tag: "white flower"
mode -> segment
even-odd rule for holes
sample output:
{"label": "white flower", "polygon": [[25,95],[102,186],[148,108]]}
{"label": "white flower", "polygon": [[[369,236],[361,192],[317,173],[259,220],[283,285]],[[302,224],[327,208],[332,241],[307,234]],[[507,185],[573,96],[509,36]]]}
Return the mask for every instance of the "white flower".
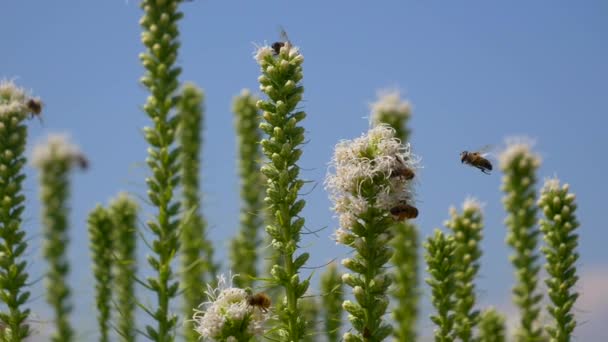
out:
{"label": "white flower", "polygon": [[[325,182],[326,188],[330,193],[330,197],[334,202],[334,211],[340,216],[340,226],[345,229],[350,229],[356,220],[371,207],[388,210],[403,202],[412,202],[413,192],[411,188],[411,181],[394,174],[395,170],[402,168],[407,168],[413,171],[418,167],[418,158],[412,155],[408,144],[404,147],[394,135],[395,131],[387,125],[382,124],[373,128],[367,133],[358,138],[339,142],[336,146],[329,173]],[[335,173],[330,173],[332,168]]]}
{"label": "white flower", "polygon": [[42,142],[35,146],[32,155],[32,164],[40,169],[49,163],[49,162],[62,160],[72,163],[80,163],[83,167],[82,163],[86,163],[84,156],[78,147],[74,144],[70,142],[70,137],[66,134],[50,134],[48,137],[46,142]]}
{"label": "white flower", "polygon": [[472,210],[481,211],[484,206],[484,203],[482,203],[478,200],[476,198],[468,196],[465,200],[462,205],[463,211],[467,211]]}
{"label": "white flower", "polygon": [[532,147],[536,144],[533,140],[527,137],[511,137],[506,139],[506,148],[500,153],[499,158],[500,165],[503,170],[509,167],[513,161],[518,157],[521,156],[525,157],[524,160],[531,162],[535,168],[539,167],[541,162],[541,157],[537,154],[532,152]]}
{"label": "white flower", "polygon": [[377,92],[378,101],[370,104],[372,122],[377,123],[382,122],[382,115],[388,115],[395,116],[403,118],[407,118],[411,116],[411,106],[409,102],[401,99],[399,89],[384,89]]}
{"label": "white flower", "polygon": [[[224,276],[220,275],[218,278],[217,288],[212,288],[209,284],[206,293],[210,301],[201,304],[202,310],[194,310],[193,320],[195,325],[195,329],[202,337],[217,340],[222,338],[230,340],[231,337],[235,339],[234,335],[239,336],[248,335],[252,336],[257,335],[262,335],[264,331],[263,326],[267,318],[267,314],[261,310],[253,306],[248,304],[248,300],[249,294],[243,289],[232,287],[232,277],[228,283]],[[230,327],[235,327],[245,330],[229,331],[225,330]],[[243,326],[238,322],[246,320],[249,325]],[[232,324],[227,325],[228,321]]]}
{"label": "white flower", "polygon": [[27,102],[30,98],[28,93],[24,89],[19,87],[11,80],[0,80],[0,117],[12,114],[19,113],[24,116],[30,111],[27,106]]}
{"label": "white flower", "polygon": [[[560,184],[560,180],[556,177],[552,177],[554,178],[545,179],[544,184],[541,190],[541,193],[545,193],[556,192],[560,190],[561,189]],[[566,186],[568,185],[563,185]]]}
{"label": "white flower", "polygon": [[261,65],[265,64],[265,60],[267,56],[271,56],[274,54],[274,50],[269,46],[266,45],[261,47],[256,47],[256,49],[254,52],[254,58],[257,62],[257,63]]}

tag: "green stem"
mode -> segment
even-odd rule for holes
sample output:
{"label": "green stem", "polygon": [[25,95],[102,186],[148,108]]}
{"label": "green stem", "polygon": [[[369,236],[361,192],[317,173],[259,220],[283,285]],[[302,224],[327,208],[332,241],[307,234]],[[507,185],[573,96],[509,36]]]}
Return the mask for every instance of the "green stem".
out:
{"label": "green stem", "polygon": [[156,278],[148,278],[147,287],[157,294],[157,310],[149,310],[157,324],[156,329],[148,325],[146,329],[147,337],[158,342],[166,342],[173,341],[178,317],[170,312],[170,301],[177,295],[179,284],[175,279],[172,264],[179,251],[180,203],[175,200],[175,190],[180,184],[180,150],[175,147],[175,136],[178,128],[180,117],[172,112],[178,101],[176,93],[179,84],[177,79],[182,70],[175,66],[180,44],[178,40],[179,33],[177,23],[184,15],[178,11],[179,0],[144,0],[140,3],[144,13],[140,23],[143,28],[142,41],[148,50],[139,56],[148,73],[140,80],[151,92],[143,109],[152,120],[153,126],[144,128],[145,138],[149,145],[147,162],[152,174],[146,180],[148,187],[148,199],[157,210],[155,220],[148,221],[147,225],[156,238],[152,243],[152,249],[155,254],[148,257],[148,262],[157,273]]}

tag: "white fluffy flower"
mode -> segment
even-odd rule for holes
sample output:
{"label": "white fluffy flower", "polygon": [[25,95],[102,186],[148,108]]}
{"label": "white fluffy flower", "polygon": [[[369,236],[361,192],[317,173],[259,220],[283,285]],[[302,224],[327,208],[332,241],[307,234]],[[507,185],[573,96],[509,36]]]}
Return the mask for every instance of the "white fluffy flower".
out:
{"label": "white fluffy flower", "polygon": [[532,148],[535,143],[532,139],[525,137],[511,137],[506,139],[506,148],[500,153],[499,158],[500,165],[502,169],[508,168],[515,159],[520,156],[525,156],[524,160],[528,160],[534,164],[532,166],[536,168],[540,166],[541,160],[540,156],[537,154],[532,152]]}
{"label": "white fluffy flower", "polygon": [[11,80],[0,80],[0,116],[18,113],[25,116],[29,111],[27,106],[27,102],[30,98],[28,93],[24,89],[19,87]]}
{"label": "white fluffy flower", "polygon": [[79,148],[74,144],[70,142],[69,136],[65,134],[50,134],[48,137],[46,142],[42,142],[35,146],[32,155],[32,164],[40,169],[49,162],[62,160],[72,163],[86,163],[83,155]]}
{"label": "white fluffy flower", "polygon": [[378,100],[375,102],[370,104],[371,114],[372,121],[375,123],[382,122],[381,115],[389,115],[407,118],[411,115],[411,106],[409,102],[401,99],[399,90],[395,89],[385,89],[379,91],[377,94]]}
{"label": "white fluffy flower", "polygon": [[[215,340],[225,339],[230,340],[235,340],[237,336],[258,336],[262,335],[264,331],[263,326],[267,318],[267,314],[261,310],[248,304],[248,300],[249,294],[243,289],[232,287],[232,278],[228,282],[222,274],[218,279],[217,288],[212,288],[209,284],[206,293],[210,301],[201,304],[203,310],[196,310],[193,319],[195,325],[195,329],[203,338],[207,338]],[[247,326],[243,326],[242,322],[246,322]]]}
{"label": "white fluffy flower", "polygon": [[373,128],[367,133],[356,139],[341,141],[336,146],[330,168],[335,172],[328,174],[325,183],[331,198],[334,202],[334,210],[340,218],[340,227],[349,230],[358,218],[372,207],[388,210],[405,201],[411,201],[413,196],[411,188],[411,181],[394,174],[395,170],[402,168],[407,168],[413,171],[417,168],[418,159],[412,155],[408,144],[404,146],[394,135],[395,131],[388,126],[382,124]]}
{"label": "white fluffy flower", "polygon": [[484,206],[484,204],[480,202],[480,201],[473,197],[467,197],[463,203],[462,207],[464,211],[474,210],[479,211],[481,211]]}

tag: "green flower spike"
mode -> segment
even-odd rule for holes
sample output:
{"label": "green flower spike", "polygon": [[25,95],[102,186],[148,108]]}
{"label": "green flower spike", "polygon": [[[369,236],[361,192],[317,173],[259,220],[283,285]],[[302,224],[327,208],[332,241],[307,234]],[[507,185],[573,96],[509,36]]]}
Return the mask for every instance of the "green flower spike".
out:
{"label": "green flower spike", "polygon": [[91,254],[91,258],[93,261],[93,272],[96,283],[96,305],[98,312],[98,322],[100,335],[99,342],[105,342],[110,341],[109,333],[111,310],[113,280],[112,269],[114,261],[113,256],[114,248],[112,235],[114,227],[111,216],[107,210],[99,205],[89,214],[88,222],[88,226]]}
{"label": "green flower spike", "polygon": [[[392,295],[396,303],[392,310],[395,323],[394,337],[401,341],[413,341],[417,340],[416,328],[420,295],[418,270],[419,240],[419,233],[417,227],[410,221],[395,222],[394,226],[395,236],[393,240],[394,254],[392,261],[394,268],[394,281]],[[398,90],[383,90],[378,93],[378,100],[370,105],[372,122],[375,126],[381,123],[387,124],[395,130],[395,135],[403,144],[409,141],[410,133],[407,124],[411,116],[411,107],[409,102],[402,100]]]}
{"label": "green flower spike", "polygon": [[494,309],[490,308],[483,311],[480,317],[479,328],[480,342],[506,342],[506,335],[505,320],[504,316]]}
{"label": "green flower spike", "polygon": [[148,263],[157,272],[156,277],[148,277],[146,287],[156,294],[157,309],[148,308],[144,310],[156,321],[156,328],[150,325],[146,326],[146,337],[157,342],[166,342],[173,341],[178,317],[170,312],[170,301],[178,295],[179,283],[175,278],[172,264],[180,249],[180,204],[175,197],[176,189],[180,184],[180,149],[176,147],[176,133],[181,117],[173,113],[179,99],[176,93],[179,85],[178,79],[181,69],[175,66],[180,45],[178,38],[179,33],[177,23],[184,15],[177,9],[182,0],[142,0],[141,4],[144,14],[139,23],[143,27],[142,42],[148,50],[139,56],[147,72],[141,79],[142,84],[151,92],[143,109],[152,121],[152,126],[144,128],[145,138],[149,145],[146,162],[152,174],[145,179],[148,186],[148,200],[156,209],[155,218],[145,223],[155,237],[151,244],[154,255],[148,256]]}
{"label": "green flower spike", "polygon": [[324,324],[325,332],[328,342],[338,342],[340,339],[340,334],[342,323],[342,303],[344,300],[344,288],[338,268],[334,262],[328,265],[327,270],[321,275],[322,307],[322,317]]}
{"label": "green flower spike", "polygon": [[560,185],[559,179],[555,178],[545,181],[538,204],[546,217],[540,221],[541,230],[544,236],[545,245],[542,249],[547,261],[545,267],[549,276],[545,282],[548,288],[548,294],[552,304],[548,308],[549,313],[554,319],[553,323],[546,328],[552,341],[561,342],[571,341],[576,322],[572,309],[579,294],[574,288],[578,280],[575,264],[579,257],[577,250],[578,242],[578,235],[574,232],[579,226],[575,213],[577,207],[574,194],[570,193],[568,184]]}
{"label": "green flower spike", "polygon": [[135,341],[136,332],[134,323],[135,319],[136,298],[135,295],[135,277],[137,270],[136,250],[137,234],[137,219],[138,207],[135,201],[126,194],[121,192],[117,198],[110,202],[109,211],[113,223],[114,251],[114,255],[116,259],[114,263],[114,286],[116,290],[117,325],[116,330],[124,342],[131,342]]}
{"label": "green flower spike", "polygon": [[473,310],[476,299],[474,279],[478,272],[480,267],[479,260],[482,254],[480,246],[483,225],[482,218],[481,204],[474,199],[470,198],[463,203],[463,212],[459,215],[454,207],[450,209],[450,214],[451,218],[444,225],[453,231],[455,247],[455,259],[458,260],[455,276],[456,283],[455,334],[463,341],[475,341],[473,333],[479,319],[479,310]]}
{"label": "green flower spike", "polygon": [[270,160],[260,170],[267,178],[267,188],[265,201],[273,218],[273,223],[266,227],[266,231],[272,239],[272,247],[282,259],[283,263],[272,268],[271,275],[274,283],[285,289],[286,305],[278,314],[281,323],[277,330],[281,340],[300,341],[305,335],[305,320],[300,310],[298,302],[307,291],[310,279],[300,280],[299,270],[309,258],[309,253],[296,254],[299,247],[300,233],[306,220],[299,215],[305,205],[305,200],[298,199],[300,190],[305,182],[298,177],[300,169],[297,163],[302,153],[299,146],[304,143],[304,128],[298,125],[307,115],[302,111],[295,111],[302,97],[303,88],[300,82],[303,76],[302,71],[303,55],[289,42],[285,42],[277,55],[269,45],[257,49],[255,58],[260,66],[262,74],[259,78],[260,89],[268,96],[268,100],[258,101],[257,105],[263,112],[263,121],[259,127],[268,136],[260,142],[264,153]]}
{"label": "green flower spike", "polygon": [[358,333],[347,333],[344,337],[344,341],[382,341],[392,333],[392,327],[383,320],[389,303],[388,292],[392,277],[386,272],[387,264],[393,255],[391,244],[394,234],[392,227],[395,221],[415,217],[418,211],[412,206],[413,200],[411,181],[403,177],[391,177],[396,168],[405,167],[415,171],[416,167],[408,146],[404,146],[395,138],[393,129],[385,125],[378,125],[361,137],[353,140],[340,142],[335,148],[332,166],[335,173],[327,175],[326,186],[334,203],[333,209],[339,215],[340,227],[335,233],[337,243],[352,247],[355,252],[352,258],[342,260],[342,264],[353,273],[343,274],[342,281],[351,288],[356,302],[348,300],[343,303],[343,308],[350,314],[349,319],[353,327]]}
{"label": "green flower spike", "polygon": [[458,268],[455,258],[456,248],[456,244],[452,236],[444,235],[440,230],[436,230],[434,236],[429,238],[424,246],[426,250],[425,258],[427,263],[427,270],[430,276],[426,281],[432,289],[432,302],[437,314],[431,316],[431,319],[437,327],[435,331],[435,341],[440,342],[448,342],[456,340],[455,327],[455,323],[457,302],[455,298],[457,288],[456,275]]}
{"label": "green flower spike", "polygon": [[22,229],[24,205],[25,198],[22,189],[22,184],[25,177],[23,170],[26,160],[24,156],[27,136],[27,128],[23,122],[31,115],[40,114],[32,111],[28,104],[39,99],[30,98],[26,92],[10,81],[0,81],[0,152],[0,196],[1,200],[0,205],[0,301],[5,305],[9,312],[0,312],[0,341],[22,341],[29,336],[31,332],[27,320],[31,310],[23,308],[31,293],[26,290],[28,275],[26,271],[27,262],[22,258],[27,248],[25,233]]}
{"label": "green flower spike", "polygon": [[[200,153],[202,140],[201,136],[203,116],[203,92],[193,84],[185,84],[178,105],[178,111],[181,122],[178,132],[181,150],[181,170],[182,178],[183,206],[181,242],[181,286],[184,292],[183,313],[187,316],[191,315],[192,309],[203,301],[204,294],[200,285],[215,279],[218,267],[213,261],[213,247],[206,237],[206,223],[201,214],[201,203],[199,174],[200,170]],[[199,337],[193,329],[191,322],[184,322],[184,332],[187,341],[196,341]]]}
{"label": "green flower spike", "polygon": [[261,242],[259,233],[263,225],[263,177],[259,172],[262,155],[260,147],[261,133],[259,129],[259,112],[256,106],[258,99],[247,90],[243,90],[233,101],[233,111],[235,115],[235,125],[238,139],[239,165],[239,173],[241,180],[241,197],[243,201],[241,206],[240,223],[240,230],[237,236],[231,241],[231,270],[240,276],[235,278],[235,285],[239,287],[252,287],[254,278],[258,277],[257,266],[258,256],[257,252]]}
{"label": "green flower spike", "polygon": [[302,299],[300,303],[303,316],[306,322],[306,333],[302,340],[304,342],[313,342],[318,341],[319,336],[320,336],[317,330],[318,323],[319,309],[319,304],[316,299],[313,295],[305,295],[305,298]]}
{"label": "green flower spike", "polygon": [[75,166],[86,167],[88,163],[85,158],[75,145],[71,144],[66,135],[49,135],[47,142],[37,145],[33,152],[32,163],[40,171],[40,194],[42,205],[42,222],[44,230],[43,255],[50,265],[46,274],[47,300],[55,313],[54,322],[56,330],[51,341],[62,342],[68,342],[74,339],[74,331],[69,321],[69,316],[72,310],[70,299],[71,292],[67,280],[70,267],[67,258],[66,251],[69,244],[69,237],[68,228],[70,184],[69,180],[70,172]]}
{"label": "green flower spike", "polygon": [[508,228],[507,243],[514,249],[515,253],[510,259],[516,270],[516,284],[513,290],[515,304],[519,307],[521,316],[520,325],[516,334],[518,341],[538,341],[542,339],[542,331],[538,326],[538,319],[542,294],[538,294],[538,273],[541,267],[538,265],[539,253],[537,249],[539,231],[536,225],[537,220],[536,193],[535,187],[536,181],[536,171],[540,165],[540,157],[531,151],[531,142],[520,139],[509,140],[506,150],[500,154],[500,167],[504,173],[502,189],[505,194],[503,202],[508,215],[505,222]]}

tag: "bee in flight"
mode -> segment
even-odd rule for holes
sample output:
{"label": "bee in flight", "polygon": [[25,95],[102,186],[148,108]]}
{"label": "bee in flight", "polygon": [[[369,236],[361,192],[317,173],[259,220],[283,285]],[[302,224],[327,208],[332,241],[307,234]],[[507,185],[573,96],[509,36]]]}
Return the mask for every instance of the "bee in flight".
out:
{"label": "bee in flight", "polygon": [[478,168],[482,172],[486,174],[490,174],[490,171],[494,168],[489,160],[485,158],[486,154],[482,153],[490,147],[485,147],[477,151],[473,152],[465,151],[461,152],[460,157],[461,155],[461,163],[465,163],[473,167]]}
{"label": "bee in flight", "polygon": [[26,105],[28,109],[31,114],[31,118],[35,117],[36,115],[41,121],[40,116],[43,108],[43,104],[41,100],[37,98],[31,98],[27,101]]}
{"label": "bee in flight", "polygon": [[390,212],[397,221],[402,221],[406,219],[412,219],[417,217],[418,215],[418,209],[415,207],[408,204],[403,201],[398,205],[390,209]]}
{"label": "bee in flight", "polygon": [[392,169],[392,171],[390,177],[393,178],[397,177],[401,177],[405,180],[409,180],[413,179],[415,175],[414,171],[406,166],[405,163],[400,156],[394,156],[397,161],[399,165]]}
{"label": "bee in flight", "polygon": [[272,50],[273,48],[274,54],[275,56],[279,54],[282,47],[287,43],[291,44],[287,35],[286,31],[281,27],[280,26],[280,31],[281,41],[274,42],[271,46]]}
{"label": "bee in flight", "polygon": [[252,306],[257,307],[262,311],[266,313],[271,305],[271,301],[270,297],[266,294],[262,292],[247,296],[247,301],[248,305]]}

